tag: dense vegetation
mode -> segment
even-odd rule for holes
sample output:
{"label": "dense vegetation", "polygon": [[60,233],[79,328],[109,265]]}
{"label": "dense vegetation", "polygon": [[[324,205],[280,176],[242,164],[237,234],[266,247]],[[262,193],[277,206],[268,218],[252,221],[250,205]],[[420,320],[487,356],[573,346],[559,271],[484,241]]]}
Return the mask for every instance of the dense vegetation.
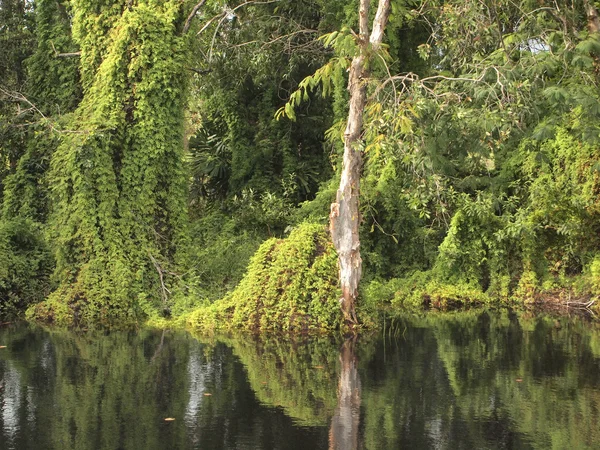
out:
{"label": "dense vegetation", "polygon": [[0,314],[27,314],[30,319],[69,325],[114,324],[182,316],[190,326],[207,329],[235,326],[256,330],[333,329],[340,325],[335,255],[327,237],[328,215],[339,183],[344,130],[348,114],[348,67],[360,48],[368,54],[364,123],[358,144],[363,160],[360,194],[360,234],[363,265],[358,318],[365,322],[380,308],[447,308],[493,301],[527,303],[549,298],[591,305],[600,294],[600,28],[595,1],[500,0],[482,1],[393,0],[382,47],[371,53],[357,41],[358,1],[282,0],[259,2],[124,0],[0,0]]}

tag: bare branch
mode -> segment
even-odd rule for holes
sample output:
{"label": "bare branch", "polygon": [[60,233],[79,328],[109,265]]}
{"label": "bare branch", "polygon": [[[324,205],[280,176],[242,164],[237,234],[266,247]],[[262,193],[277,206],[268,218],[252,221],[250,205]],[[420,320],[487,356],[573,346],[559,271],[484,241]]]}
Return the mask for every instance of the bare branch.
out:
{"label": "bare branch", "polygon": [[223,22],[230,16],[235,16],[235,11],[245,6],[251,5],[266,4],[276,3],[281,0],[274,0],[260,1],[250,0],[252,1],[247,1],[231,9],[229,8],[225,8],[222,13],[212,18],[197,34],[199,34],[203,31],[209,26],[211,22],[220,17],[221,18],[218,23],[212,38],[209,52],[208,56],[209,62],[212,58],[212,52],[218,31]]}
{"label": "bare branch", "polygon": [[232,12],[234,12],[238,9],[251,4],[267,4],[276,3],[280,1],[281,0],[277,0],[257,1],[253,0],[251,1],[247,1],[231,9]]}
{"label": "bare branch", "polygon": [[171,291],[166,287],[164,282],[163,271],[162,269],[155,258],[149,252],[149,256],[158,273],[160,281],[161,287],[161,291],[163,303],[166,307],[166,305],[168,301],[168,294],[171,294]]}
{"label": "bare branch", "polygon": [[208,28],[213,21],[217,19],[222,17],[224,14],[223,12],[213,17],[207,22],[205,24],[197,33],[196,35],[198,36],[199,35]]}
{"label": "bare branch", "polygon": [[202,0],[197,4],[196,4],[190,13],[187,18],[183,29],[182,34],[186,34],[188,31],[191,25],[191,23],[194,18],[199,10],[206,2],[206,0]]}
{"label": "bare branch", "polygon": [[63,130],[56,128],[55,123],[52,118],[49,118],[43,114],[43,113],[37,106],[21,93],[7,90],[1,87],[0,88],[0,93],[6,97],[14,102],[19,103],[25,103],[30,107],[25,110],[20,111],[18,115],[21,115],[27,112],[32,112],[40,116],[44,124],[47,124],[48,128],[52,131],[58,133],[63,133],[84,134],[89,132],[89,130]]}
{"label": "bare branch", "polygon": [[66,57],[76,57],[81,55],[81,51],[66,53],[59,53],[56,49],[52,41],[50,41],[50,43],[54,51],[55,55],[55,57],[63,58]]}
{"label": "bare branch", "polygon": [[61,58],[72,57],[77,57],[81,55],[81,51],[77,51],[79,52],[63,53],[58,53],[54,56]]}

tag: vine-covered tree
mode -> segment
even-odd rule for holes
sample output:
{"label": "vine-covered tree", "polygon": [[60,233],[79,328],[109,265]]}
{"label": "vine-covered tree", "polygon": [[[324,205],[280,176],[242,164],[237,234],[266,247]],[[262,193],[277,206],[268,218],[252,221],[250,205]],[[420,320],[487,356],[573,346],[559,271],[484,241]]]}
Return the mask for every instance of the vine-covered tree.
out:
{"label": "vine-covered tree", "polygon": [[51,297],[31,312],[38,318],[64,323],[133,321],[160,308],[168,310],[166,277],[170,266],[177,258],[185,235],[185,217],[186,179],[183,162],[184,116],[186,92],[184,24],[185,16],[181,2],[144,0],[133,3],[122,0],[99,3],[88,0],[77,0],[72,3],[74,38],[81,48],[81,74],[84,93],[82,101],[61,132],[60,144],[52,156],[49,178],[54,206],[50,221],[52,239],[56,250],[58,288]]}

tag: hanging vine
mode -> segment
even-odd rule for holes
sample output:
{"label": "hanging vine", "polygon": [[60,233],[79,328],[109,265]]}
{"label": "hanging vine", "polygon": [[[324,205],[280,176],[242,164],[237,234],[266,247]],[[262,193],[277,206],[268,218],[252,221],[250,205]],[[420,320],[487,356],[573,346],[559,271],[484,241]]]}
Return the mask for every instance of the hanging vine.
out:
{"label": "hanging vine", "polygon": [[81,72],[85,97],[71,119],[70,132],[64,134],[51,162],[50,179],[54,208],[50,223],[56,250],[58,288],[48,300],[28,312],[32,318],[66,324],[132,322],[143,316],[169,309],[165,272],[178,256],[178,246],[184,238],[186,179],[182,163],[185,93],[185,76],[183,62],[185,43],[180,31],[185,17],[180,1],[140,0],[136,2],[116,0],[99,3],[91,0],[75,0],[72,5],[74,14],[73,34],[81,49]]}

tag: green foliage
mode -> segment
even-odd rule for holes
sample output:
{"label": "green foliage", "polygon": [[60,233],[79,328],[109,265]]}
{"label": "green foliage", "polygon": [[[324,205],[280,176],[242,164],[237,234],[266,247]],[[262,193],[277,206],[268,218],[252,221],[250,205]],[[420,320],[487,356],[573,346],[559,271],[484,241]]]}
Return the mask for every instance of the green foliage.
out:
{"label": "green foliage", "polygon": [[397,310],[409,310],[417,311],[425,309],[429,309],[446,311],[479,306],[490,302],[490,297],[483,292],[479,286],[462,281],[446,282],[433,271],[422,272],[417,271],[403,278],[394,278],[388,281],[372,280],[363,290],[364,302],[370,310],[387,309],[388,305]]}
{"label": "green foliage", "polygon": [[[82,0],[73,2],[74,20],[74,37],[81,47],[82,73],[85,95],[69,124],[72,131],[61,136],[61,143],[52,158],[49,179],[52,187],[53,213],[50,220],[52,242],[56,250],[58,289],[46,303],[30,313],[31,318],[59,322],[104,323],[131,322],[170,306],[165,295],[172,281],[164,279],[175,261],[178,245],[184,243],[186,178],[183,166],[183,108],[185,104],[184,43],[177,27],[182,18],[181,3],[174,1],[158,3],[148,0],[126,9],[124,1],[109,2],[96,9],[96,3]],[[66,306],[52,310],[61,303]],[[61,317],[66,310],[69,317]]]}
{"label": "green foliage", "polygon": [[174,304],[172,308],[172,314],[176,316],[197,307],[200,300],[213,302],[223,297],[235,288],[243,277],[251,257],[256,251],[264,239],[263,234],[255,232],[241,224],[235,219],[219,211],[214,211],[196,220],[191,227],[190,234],[191,249],[189,253],[188,272],[183,276],[184,290],[175,294]]}
{"label": "green foliage", "polygon": [[[307,278],[297,265],[288,273],[268,258],[287,245],[274,240],[260,251],[239,291],[254,299],[268,295],[267,306],[228,306],[249,258],[265,237],[280,237],[304,220],[325,225],[335,193],[348,105],[347,68],[356,51],[357,7],[351,1],[289,0],[274,2],[207,2],[197,13],[186,36],[180,35],[193,2],[142,0],[9,2],[0,5],[0,69],[2,88],[0,110],[0,185],[3,221],[26,217],[44,225],[49,246],[55,254],[57,291],[43,304],[30,311],[30,317],[63,323],[136,321],[141,318],[179,314],[226,295],[207,310],[259,328],[270,328],[259,319],[279,321],[282,328],[300,328],[290,310],[310,300],[289,296],[280,304],[274,300],[284,284],[306,286],[312,276],[314,289],[327,291],[337,271],[333,266]],[[379,305],[440,307],[494,299],[533,301],[561,291],[592,299],[598,295],[597,260],[600,249],[600,152],[600,79],[597,72],[600,42],[589,30],[582,2],[481,1],[421,2],[393,2],[383,47],[370,66],[361,148],[364,162],[361,183],[361,254],[365,263],[364,320],[370,321]],[[58,58],[57,53],[81,50],[80,58]],[[275,270],[288,275],[265,279],[258,275]],[[317,273],[312,258],[300,260]],[[275,120],[277,113],[296,120]],[[303,305],[297,317],[309,314]],[[189,228],[187,207],[194,224]]]}
{"label": "green foliage", "polygon": [[[529,189],[529,201],[531,206],[529,219],[538,236],[538,252],[543,251],[547,263],[548,271],[552,274],[579,273],[589,254],[595,252],[600,244],[597,233],[600,216],[600,205],[598,197],[600,193],[600,177],[596,167],[600,158],[600,153],[597,147],[580,141],[564,128],[559,128],[554,139],[546,141],[540,145],[528,145],[523,149],[528,156],[523,165],[525,175],[531,182]],[[576,132],[578,126],[576,122],[573,126]]]}
{"label": "green foliage", "polygon": [[[20,48],[2,47],[20,59],[0,70],[1,88],[6,89],[1,96],[7,103],[0,107],[0,158],[8,163],[4,185],[5,204],[3,213],[5,217],[28,217],[40,222],[45,222],[49,206],[48,193],[45,177],[52,151],[56,148],[57,141],[55,133],[60,116],[73,110],[80,99],[79,79],[76,58],[58,58],[56,46],[62,51],[73,51],[73,44],[70,34],[70,20],[64,1],[42,0],[33,4],[33,10],[23,2],[21,13],[23,22],[18,32],[20,37],[13,37],[9,40]],[[12,21],[0,17],[0,23],[6,24]],[[3,25],[4,32],[10,32],[12,27]],[[0,168],[0,182],[5,177]]]}
{"label": "green foliage", "polygon": [[57,143],[56,137],[46,130],[34,131],[33,136],[28,136],[25,152],[19,159],[14,172],[5,178],[4,200],[1,211],[4,218],[8,219],[17,217],[30,218],[40,223],[44,223],[47,219],[50,206],[49,193],[46,177],[52,153],[56,147]]}
{"label": "green foliage", "polygon": [[[6,0],[0,6],[0,204],[2,201],[5,178],[15,171],[17,163],[27,144],[27,134],[23,127],[23,123],[30,118],[30,114],[24,114],[21,109],[21,105],[15,98],[15,92],[22,90],[25,84],[27,72],[25,60],[32,54],[35,39],[34,30],[35,17],[32,13],[31,5],[19,0]],[[17,116],[21,113],[21,118]]]}
{"label": "green foliage", "polygon": [[52,120],[57,120],[60,116],[73,111],[81,99],[81,88],[79,76],[79,59],[74,57],[66,58],[56,57],[58,53],[76,52],[78,50],[71,35],[69,9],[69,2],[65,0],[40,0],[35,2],[35,19],[36,25],[35,32],[37,46],[32,56],[26,61],[28,73],[26,87],[29,98],[43,114],[50,116]]}
{"label": "green foliage", "polygon": [[42,300],[51,290],[50,276],[54,262],[46,243],[43,238],[40,229],[40,225],[25,219],[15,219],[8,221],[0,221],[0,318],[11,318],[21,315],[26,307]]}
{"label": "green foliage", "polygon": [[[297,113],[297,123],[274,120],[274,114],[284,103],[285,99],[305,76],[320,65],[328,53],[316,40],[317,30],[325,19],[320,13],[321,5],[315,0],[285,1],[268,4],[241,4],[231,10],[230,20],[226,20],[222,9],[217,5],[207,5],[202,10],[202,18],[193,24],[201,31],[196,46],[194,64],[207,72],[195,77],[191,86],[193,97],[191,107],[194,137],[189,141],[194,180],[192,203],[194,213],[202,215],[206,202],[225,202],[225,207],[234,211],[242,209],[234,201],[260,202],[267,197],[285,200],[286,211],[298,203],[314,197],[320,183],[329,177],[327,154],[323,150],[322,135],[329,125],[329,103],[315,95],[311,96],[311,103]],[[220,33],[226,34],[228,39],[213,39]],[[213,14],[224,19],[209,21]]]}
{"label": "green foliage", "polygon": [[[474,196],[463,193],[453,198],[454,213],[427,278],[461,289],[487,293],[490,297],[506,301],[512,298],[530,304],[545,295],[554,295],[557,288],[571,288],[569,277],[584,275],[589,281],[594,266],[591,260],[599,249],[596,230],[598,222],[598,175],[594,168],[600,159],[597,148],[576,138],[579,127],[579,116],[576,112],[569,128],[558,128],[553,139],[544,141],[522,140],[519,146],[501,166],[498,178],[504,183],[505,193],[494,195],[493,191],[479,192]],[[416,280],[414,275],[407,279],[401,278],[388,284],[382,293],[378,282],[368,289],[368,297],[381,296],[389,299],[394,292],[409,305],[420,305],[425,295],[436,297],[439,288],[429,285],[429,280]],[[579,295],[595,295],[595,283],[582,281],[579,285]],[[519,190],[514,189],[518,182]]]}
{"label": "green foliage", "polygon": [[340,294],[337,285],[337,256],[321,225],[305,223],[292,230],[288,238],[281,240],[273,238],[262,244],[251,260],[246,274],[236,289],[231,294],[209,306],[202,307],[191,313],[187,321],[190,328],[206,331],[237,329],[253,331],[284,331],[333,330],[340,326],[341,314],[337,300]]}

